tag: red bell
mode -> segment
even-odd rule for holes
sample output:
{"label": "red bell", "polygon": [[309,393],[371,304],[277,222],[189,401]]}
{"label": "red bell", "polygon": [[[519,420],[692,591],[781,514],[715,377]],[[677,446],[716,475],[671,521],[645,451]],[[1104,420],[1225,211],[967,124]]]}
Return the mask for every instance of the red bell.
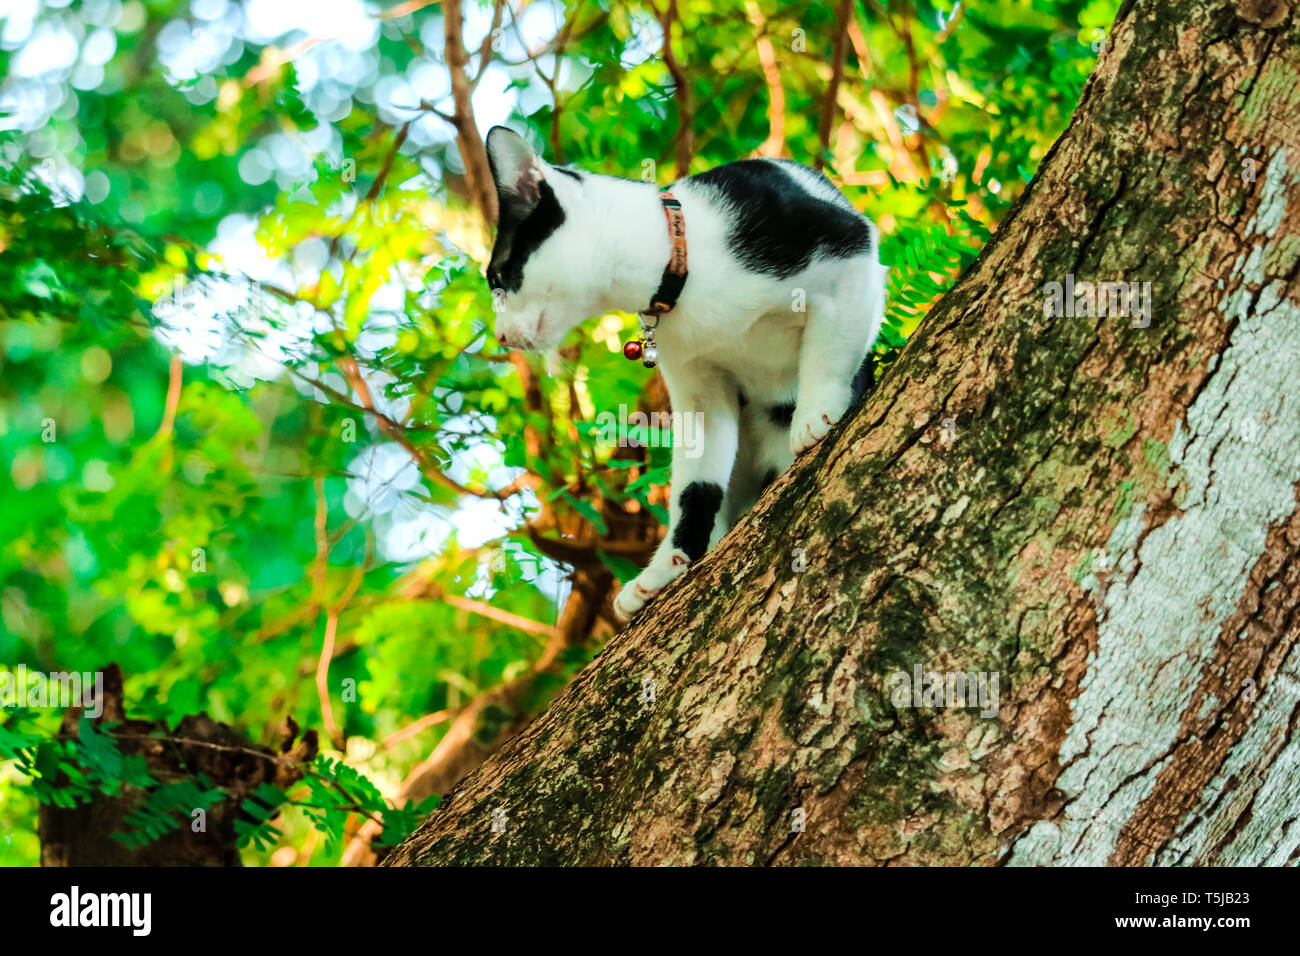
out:
{"label": "red bell", "polygon": [[634,361],[640,359],[643,353],[643,347],[641,341],[637,340],[632,340],[624,344],[623,349],[623,353],[626,358]]}

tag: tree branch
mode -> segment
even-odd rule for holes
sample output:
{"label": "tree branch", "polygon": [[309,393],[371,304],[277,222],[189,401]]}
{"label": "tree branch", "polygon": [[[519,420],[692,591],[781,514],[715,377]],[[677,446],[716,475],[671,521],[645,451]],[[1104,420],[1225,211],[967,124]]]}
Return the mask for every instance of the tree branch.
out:
{"label": "tree branch", "polygon": [[693,126],[695,110],[693,92],[687,76],[675,52],[672,39],[672,25],[679,17],[677,0],[669,0],[661,13],[654,8],[663,33],[662,57],[674,84],[674,97],[678,119],[676,169],[676,176],[681,177],[689,175],[690,162],[694,154],[694,141]]}
{"label": "tree branch", "polygon": [[818,133],[819,151],[815,159],[816,169],[823,169],[825,165],[825,156],[830,152],[830,140],[838,104],[839,88],[843,78],[848,46],[848,32],[853,19],[853,0],[840,0],[837,16],[837,27],[832,49],[831,76],[823,101]]}
{"label": "tree branch", "polygon": [[785,104],[785,92],[782,84],[774,47],[766,32],[766,21],[756,0],[745,0],[745,9],[750,22],[755,31],[755,44],[769,95],[769,135],[758,151],[760,156],[779,157],[785,152],[784,116]]}
{"label": "tree branch", "polygon": [[458,0],[444,4],[445,55],[450,75],[453,102],[455,107],[454,120],[458,148],[465,166],[465,174],[470,196],[486,225],[497,220],[497,199],[484,144],[477,131],[471,99],[473,88],[467,76],[468,56],[464,47],[462,9]]}

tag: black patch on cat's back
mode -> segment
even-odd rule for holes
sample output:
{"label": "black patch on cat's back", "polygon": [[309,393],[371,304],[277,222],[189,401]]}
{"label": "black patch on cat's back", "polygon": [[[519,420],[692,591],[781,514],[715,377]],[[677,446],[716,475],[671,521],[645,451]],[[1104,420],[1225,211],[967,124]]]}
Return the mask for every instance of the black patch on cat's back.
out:
{"label": "black patch on cat's back", "polygon": [[703,186],[727,205],[734,220],[728,235],[728,249],[745,268],[757,273],[784,279],[805,269],[815,255],[847,258],[870,251],[872,239],[869,223],[846,202],[839,204],[814,195],[776,161],[753,159],[728,163],[684,180],[687,184]]}
{"label": "black patch on cat's back", "polygon": [[721,506],[724,494],[723,489],[717,483],[696,481],[688,484],[679,494],[680,518],[673,532],[672,545],[685,552],[692,562],[699,560],[706,552],[717,514]]}
{"label": "black patch on cat's back", "polygon": [[565,221],[565,215],[550,185],[543,180],[539,185],[539,198],[536,204],[531,206],[521,200],[504,199],[499,210],[497,234],[487,272],[489,287],[515,293],[522,287],[524,265],[528,259]]}

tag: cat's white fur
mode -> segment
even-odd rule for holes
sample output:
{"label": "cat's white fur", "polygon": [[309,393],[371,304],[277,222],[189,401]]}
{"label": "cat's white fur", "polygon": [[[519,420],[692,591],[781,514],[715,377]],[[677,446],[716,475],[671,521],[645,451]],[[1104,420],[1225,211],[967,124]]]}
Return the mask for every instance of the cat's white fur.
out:
{"label": "cat's white fur", "polygon": [[[757,499],[769,469],[781,475],[801,453],[818,443],[849,408],[852,379],[878,334],[884,315],[886,269],[878,263],[878,232],[872,223],[870,250],[852,258],[813,258],[805,270],[782,280],[748,270],[728,250],[729,210],[716,194],[685,179],[670,188],[682,205],[688,250],[689,276],[675,308],[660,319],[655,335],[660,366],[675,411],[696,413],[703,454],[693,458],[679,445],[674,448],[671,477],[674,491],[701,480],[728,489],[708,543],[710,548]],[[504,345],[549,349],[583,319],[612,310],[640,312],[658,287],[671,250],[665,216],[655,185],[588,173],[578,182],[546,163],[517,142],[497,146],[493,159],[499,179],[543,180],[554,190],[566,220],[527,260],[521,289],[498,298],[497,335]],[[681,510],[677,494],[671,495],[669,531],[647,567],[618,594],[614,608],[621,619],[628,620],[689,566],[690,557],[672,543]],[[794,162],[773,160],[818,198],[848,206],[848,200],[814,171]],[[788,430],[775,426],[766,410],[793,401],[796,407]],[[748,404],[740,408],[737,393],[742,390]]]}

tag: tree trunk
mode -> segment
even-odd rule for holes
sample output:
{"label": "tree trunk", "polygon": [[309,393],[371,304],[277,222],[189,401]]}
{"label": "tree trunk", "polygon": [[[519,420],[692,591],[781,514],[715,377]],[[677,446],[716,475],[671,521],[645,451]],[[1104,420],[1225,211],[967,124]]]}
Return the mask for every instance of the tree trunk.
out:
{"label": "tree trunk", "polygon": [[[868,403],[778,482],[721,545],[606,648],[545,713],[476,770],[389,860],[388,864],[1283,864],[1300,858],[1300,650],[1300,518],[1296,482],[1300,474],[1300,151],[1294,136],[1300,109],[1300,14],[1284,0],[1140,0],[1124,5],[1070,127],[979,261],[931,313]],[[1049,282],[1150,282],[1150,323],[1117,313],[1046,316]],[[985,675],[997,701],[987,709],[908,699],[914,673]]]}

